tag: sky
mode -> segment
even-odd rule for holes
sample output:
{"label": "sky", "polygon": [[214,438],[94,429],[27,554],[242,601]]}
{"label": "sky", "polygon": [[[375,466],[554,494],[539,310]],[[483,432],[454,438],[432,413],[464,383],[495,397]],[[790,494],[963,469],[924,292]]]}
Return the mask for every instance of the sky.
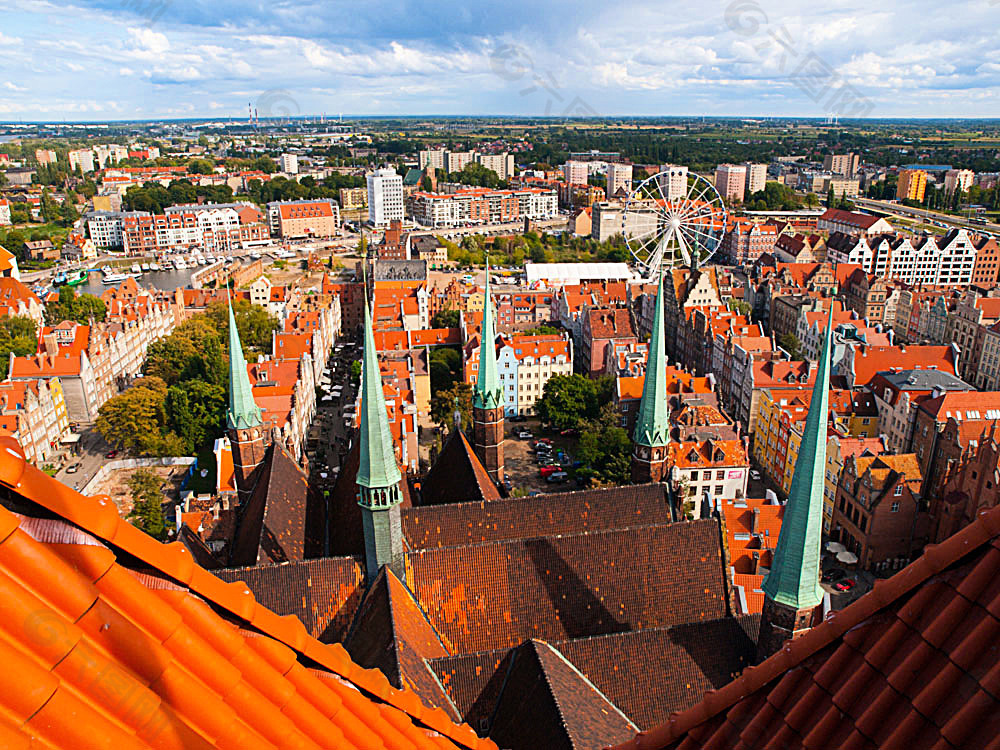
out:
{"label": "sky", "polygon": [[593,0],[449,0],[300,0],[5,0],[0,19],[0,121],[246,117],[249,104],[267,116],[440,114],[590,116],[1000,117],[1000,0],[964,0],[960,3],[922,2],[735,0],[600,2]]}

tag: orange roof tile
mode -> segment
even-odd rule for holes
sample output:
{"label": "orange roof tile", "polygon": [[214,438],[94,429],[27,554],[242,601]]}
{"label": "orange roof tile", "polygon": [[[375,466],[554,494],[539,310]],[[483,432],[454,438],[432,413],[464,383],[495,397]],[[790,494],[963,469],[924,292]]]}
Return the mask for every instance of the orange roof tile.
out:
{"label": "orange roof tile", "polygon": [[491,741],[478,738],[470,728],[454,724],[441,709],[428,710],[411,691],[392,688],[380,671],[359,669],[340,645],[326,645],[309,636],[297,617],[280,617],[258,604],[244,583],[226,584],[196,564],[183,544],[162,545],[121,519],[108,497],[84,497],[27,464],[15,440],[0,438],[0,483],[56,519],[20,516],[0,506],[0,585],[4,606],[0,652],[5,668],[0,671],[0,745],[5,747],[170,748],[430,748],[496,748]]}

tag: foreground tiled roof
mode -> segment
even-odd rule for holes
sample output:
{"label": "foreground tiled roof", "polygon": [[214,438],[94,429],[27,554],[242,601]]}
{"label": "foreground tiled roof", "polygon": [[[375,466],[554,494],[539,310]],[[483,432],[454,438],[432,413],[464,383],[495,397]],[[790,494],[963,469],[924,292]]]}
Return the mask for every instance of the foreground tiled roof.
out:
{"label": "foreground tiled roof", "polygon": [[227,584],[195,564],[182,544],[162,545],[121,519],[108,497],[86,498],[29,465],[14,440],[1,439],[0,448],[0,597],[4,610],[0,623],[0,746],[8,748],[251,748],[293,747],[312,748],[495,748],[494,744],[451,722],[445,713],[424,707],[412,692],[393,689],[381,673],[358,668],[339,645],[325,645],[307,635],[295,617],[281,618],[257,603],[244,584]]}
{"label": "foreground tiled roof", "polygon": [[417,551],[406,555],[406,575],[417,600],[433,625],[455,654],[515,647],[530,637],[553,641],[717,619],[728,613],[718,523],[710,520]]}
{"label": "foreground tiled roof", "polygon": [[499,491],[461,430],[453,430],[437,459],[421,484],[421,502],[425,505],[437,505],[481,500],[492,501],[500,499]]}
{"label": "foreground tiled roof", "polygon": [[455,504],[443,507],[417,507],[404,510],[402,516],[404,535],[411,550],[489,542],[662,524],[671,521],[663,484],[647,484],[505,499],[494,502],[478,502]]}
{"label": "foreground tiled roof", "polygon": [[1000,508],[994,508],[943,543],[929,546],[922,557],[888,580],[878,581],[874,590],[859,599],[720,690],[708,692],[703,701],[660,726],[620,746],[621,750],[673,748],[838,748],[922,750],[934,748],[996,748],[1000,728]]}

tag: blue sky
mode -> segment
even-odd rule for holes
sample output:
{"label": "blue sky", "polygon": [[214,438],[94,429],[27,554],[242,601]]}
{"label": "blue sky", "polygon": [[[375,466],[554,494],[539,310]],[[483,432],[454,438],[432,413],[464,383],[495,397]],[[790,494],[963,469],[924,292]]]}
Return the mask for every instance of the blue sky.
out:
{"label": "blue sky", "polygon": [[783,0],[720,0],[607,3],[590,0],[509,0],[502,2],[407,0],[356,1],[224,0],[5,0],[0,17],[0,120],[82,120],[246,116],[248,101],[267,114],[730,115],[921,117],[1000,117],[1000,0],[967,0],[957,5],[935,2],[787,2]]}

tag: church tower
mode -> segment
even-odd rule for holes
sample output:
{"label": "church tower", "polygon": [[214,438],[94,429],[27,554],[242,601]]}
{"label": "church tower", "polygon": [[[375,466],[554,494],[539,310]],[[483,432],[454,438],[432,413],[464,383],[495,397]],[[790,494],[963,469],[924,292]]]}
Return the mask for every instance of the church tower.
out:
{"label": "church tower", "polygon": [[256,469],[263,462],[268,443],[266,431],[263,425],[261,409],[255,403],[231,302],[229,306],[229,396],[227,414],[227,431],[232,450],[236,485],[241,503],[248,498],[256,483]]}
{"label": "church tower", "polygon": [[490,291],[489,266],[487,261],[484,307],[480,346],[478,374],[473,393],[473,444],[475,452],[493,481],[498,485],[504,480],[504,460],[503,456],[504,424],[503,390],[499,379],[495,345],[495,329]]}
{"label": "church tower", "polygon": [[832,313],[828,320],[815,383],[781,528],[771,567],[762,584],[765,597],[757,650],[758,662],[779,651],[785,641],[800,637],[812,627],[816,610],[823,601],[824,593],[820,585],[822,516],[825,471],[832,327]]}
{"label": "church tower", "polygon": [[667,470],[667,450],[669,443],[669,405],[667,399],[666,366],[663,318],[663,274],[660,270],[652,329],[649,344],[647,367],[639,411],[633,434],[633,448],[631,466],[631,477],[633,484],[668,481]]}
{"label": "church tower", "polygon": [[366,581],[370,584],[386,564],[400,579],[404,579],[403,562],[403,543],[400,507],[402,498],[399,484],[402,478],[396,461],[372,329],[370,309],[365,296],[364,343],[361,378],[362,382],[362,397],[360,427],[360,457],[357,475],[358,502],[362,510],[362,520],[365,549]]}

